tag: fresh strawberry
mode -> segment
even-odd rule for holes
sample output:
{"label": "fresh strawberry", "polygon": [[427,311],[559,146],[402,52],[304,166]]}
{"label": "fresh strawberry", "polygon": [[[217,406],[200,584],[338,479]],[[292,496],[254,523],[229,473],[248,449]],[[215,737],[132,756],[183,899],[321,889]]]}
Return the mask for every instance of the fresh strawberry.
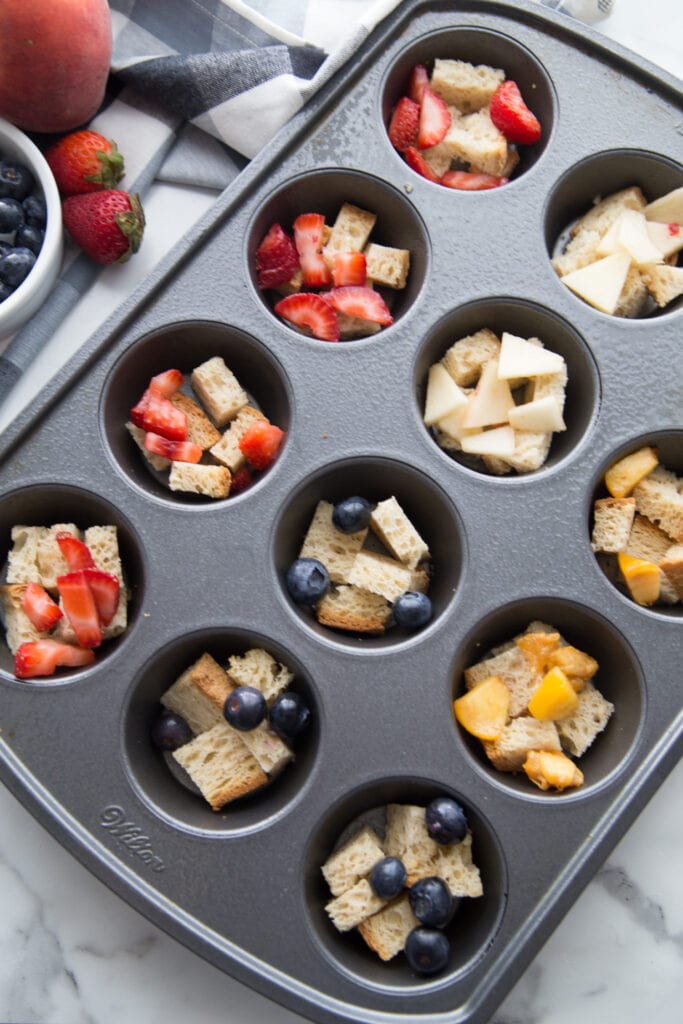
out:
{"label": "fresh strawberry", "polygon": [[429,75],[425,66],[421,64],[413,66],[409,80],[408,93],[409,98],[419,105],[422,101],[424,95],[425,89],[429,87]]}
{"label": "fresh strawberry", "polygon": [[526,105],[522,97],[518,85],[512,80],[506,80],[498,86],[491,99],[489,111],[491,120],[508,141],[517,144],[533,144],[540,138],[542,129],[539,121]]}
{"label": "fresh strawberry", "polygon": [[23,642],[16,651],[14,663],[14,672],[17,677],[22,679],[52,675],[58,667],[78,667],[92,663],[95,657],[94,653],[91,649],[87,649],[60,642],[49,638]]}
{"label": "fresh strawberry", "polygon": [[57,532],[56,539],[61,553],[67,563],[68,567],[71,571],[94,567],[95,564],[90,550],[86,544],[78,538],[67,532]]}
{"label": "fresh strawberry", "polygon": [[384,325],[389,325],[393,323],[393,318],[381,295],[369,287],[346,286],[338,288],[334,288],[325,294],[324,298],[334,309],[349,316],[357,317]]}
{"label": "fresh strawberry", "polygon": [[42,586],[34,582],[28,582],[22,600],[22,608],[36,629],[42,632],[50,630],[59,620],[62,616],[62,611]]}
{"label": "fresh strawberry", "polygon": [[144,446],[146,450],[174,461],[181,462],[196,463],[200,461],[203,453],[202,448],[198,445],[190,442],[170,439],[162,436],[157,433],[148,431],[145,436]]}
{"label": "fresh strawberry", "polygon": [[344,253],[335,253],[332,262],[332,279],[335,287],[347,285],[364,285],[366,281],[366,256],[361,252],[348,252]]}
{"label": "fresh strawberry", "polygon": [[133,423],[140,428],[144,429],[143,425],[144,415],[150,400],[151,393],[148,387],[138,402],[130,411],[130,418]]}
{"label": "fresh strawberry", "polygon": [[507,183],[509,179],[505,177],[500,177],[487,174],[462,171],[447,171],[442,175],[441,183],[450,188],[458,190],[474,191],[491,189]]}
{"label": "fresh strawberry", "polygon": [[95,568],[87,568],[82,571],[94,599],[100,624],[105,627],[111,622],[118,608],[120,586],[118,578],[114,574]]}
{"label": "fresh strawberry", "polygon": [[141,425],[144,430],[158,434],[165,438],[175,441],[185,441],[187,434],[187,417],[184,411],[175,407],[168,398],[161,397],[153,392],[150,387],[148,398],[142,412]]}
{"label": "fresh strawberry", "polygon": [[243,466],[236,470],[232,476],[230,488],[230,494],[234,496],[248,489],[254,482],[251,472],[247,466]]}
{"label": "fresh strawberry", "polygon": [[439,177],[416,148],[410,146],[404,153],[406,161],[412,170],[429,180],[435,183],[440,183]]}
{"label": "fresh strawberry", "polygon": [[326,341],[339,341],[340,334],[338,321],[333,309],[319,294],[308,292],[301,292],[285,297],[274,306],[274,312],[289,322],[299,328],[307,327],[315,338]]}
{"label": "fresh strawberry", "polygon": [[253,468],[259,470],[266,469],[271,465],[278,453],[284,436],[283,431],[275,425],[264,419],[256,421],[249,426],[238,443],[242,453]]}
{"label": "fresh strawberry", "polygon": [[125,261],[139,249],[144,231],[144,213],[137,194],[130,194],[122,190],[110,189],[88,194],[71,196],[63,201],[62,210],[64,226],[78,246],[97,263],[106,264]]}
{"label": "fresh strawberry", "polygon": [[284,230],[279,223],[274,223],[262,240],[256,252],[256,267],[260,289],[274,288],[289,281],[299,266],[299,259],[296,247],[293,240]]}
{"label": "fresh strawberry", "polygon": [[416,143],[420,118],[420,105],[405,95],[399,101],[393,111],[389,126],[388,133],[390,142],[399,152],[403,152],[410,146],[414,146]]}
{"label": "fresh strawberry", "polygon": [[324,215],[315,213],[307,213],[299,216],[293,224],[295,246],[298,253],[304,286],[308,288],[316,288],[325,287],[332,283],[330,270],[321,252],[323,243]]}
{"label": "fresh strawberry", "polygon": [[418,137],[417,142],[420,149],[429,148],[441,142],[451,126],[452,118],[445,102],[429,88],[425,88],[422,103],[420,109]]}
{"label": "fresh strawberry", "polygon": [[95,131],[84,129],[66,135],[46,151],[45,158],[52,171],[61,194],[65,196],[90,193],[114,188],[124,174],[124,160],[115,143]]}
{"label": "fresh strawberry", "polygon": [[57,577],[57,586],[60,596],[64,612],[76,636],[78,643],[81,647],[94,648],[100,645],[102,641],[102,631],[95,601],[87,581],[85,570],[81,570]]}
{"label": "fresh strawberry", "polygon": [[168,398],[180,389],[184,382],[183,374],[177,369],[169,369],[158,374],[152,377],[150,381],[149,388],[150,392],[160,397]]}

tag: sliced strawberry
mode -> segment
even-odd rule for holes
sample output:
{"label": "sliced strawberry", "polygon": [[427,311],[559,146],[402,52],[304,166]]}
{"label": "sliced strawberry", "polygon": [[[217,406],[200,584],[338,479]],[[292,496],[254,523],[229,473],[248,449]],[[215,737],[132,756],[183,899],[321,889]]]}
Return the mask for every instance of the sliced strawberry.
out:
{"label": "sliced strawberry", "polygon": [[34,626],[41,632],[50,630],[59,620],[63,614],[58,605],[41,585],[34,582],[29,582],[22,598],[22,608]]}
{"label": "sliced strawberry", "polygon": [[459,171],[446,171],[441,178],[441,183],[446,186],[453,189],[471,191],[485,190],[501,186],[510,180],[506,177],[500,177],[488,174]]}
{"label": "sliced strawberry", "polygon": [[142,428],[146,431],[155,433],[170,440],[179,441],[184,441],[187,434],[187,418],[184,411],[174,406],[168,398],[161,397],[149,389],[149,397],[142,413]]}
{"label": "sliced strawberry", "polygon": [[101,625],[106,626],[111,622],[118,608],[120,586],[118,578],[114,574],[95,568],[89,568],[82,570],[94,599],[99,619]]}
{"label": "sliced strawberry", "polygon": [[414,146],[416,143],[420,118],[420,105],[405,95],[399,101],[393,111],[389,126],[388,133],[390,142],[399,152],[403,152],[410,146]]}
{"label": "sliced strawberry", "polygon": [[41,640],[23,642],[16,651],[14,663],[14,671],[16,676],[21,679],[52,675],[58,667],[78,667],[92,663],[95,657],[93,650],[78,647],[46,638]]}
{"label": "sliced strawberry", "polygon": [[57,578],[57,585],[62,603],[63,609],[81,647],[92,648],[99,646],[102,641],[102,633],[96,604],[85,575],[85,569],[67,574]]}
{"label": "sliced strawberry", "polygon": [[441,142],[451,126],[452,118],[445,102],[430,89],[426,88],[424,93],[420,111],[418,137],[417,142],[420,149],[429,148]]}
{"label": "sliced strawberry", "polygon": [[435,183],[440,183],[439,177],[415,147],[409,147],[404,154],[406,161],[412,170],[429,180]]}
{"label": "sliced strawberry", "polygon": [[230,495],[236,495],[248,489],[254,482],[251,472],[247,466],[241,466],[232,476],[230,490]]}
{"label": "sliced strawberry", "polygon": [[518,85],[512,80],[506,80],[498,86],[491,99],[489,111],[491,120],[508,141],[518,144],[534,144],[541,136],[542,129],[539,121],[526,105],[522,97]]}
{"label": "sliced strawberry", "polygon": [[177,441],[162,436],[149,430],[145,436],[144,445],[145,449],[153,453],[177,462],[197,463],[202,458],[203,450],[199,445],[185,441]]}
{"label": "sliced strawberry", "polygon": [[368,287],[347,286],[338,288],[334,288],[325,294],[325,300],[336,310],[349,316],[357,317],[384,325],[389,325],[393,323],[393,318],[386,304],[379,293]]}
{"label": "sliced strawberry", "polygon": [[308,328],[315,338],[326,341],[339,341],[339,324],[333,309],[320,295],[308,292],[301,292],[285,297],[274,306],[274,312],[298,328]]}
{"label": "sliced strawberry", "polygon": [[91,551],[83,541],[67,532],[60,532],[55,536],[62,555],[67,563],[70,570],[74,571],[95,566]]}
{"label": "sliced strawberry", "polygon": [[147,388],[138,402],[130,411],[130,416],[132,423],[142,429],[144,429],[143,425],[144,415],[150,400],[151,394],[149,388]]}
{"label": "sliced strawberry", "polygon": [[277,221],[270,228],[257,249],[255,262],[260,289],[274,288],[287,282],[299,267],[299,259],[296,247],[292,238],[284,230]]}
{"label": "sliced strawberry", "polygon": [[334,253],[332,264],[332,278],[335,287],[347,285],[365,285],[366,279],[366,256],[361,252]]}
{"label": "sliced strawberry", "polygon": [[419,64],[414,66],[411,72],[408,89],[408,95],[417,105],[421,104],[424,95],[425,89],[429,87],[429,75],[425,65]]}
{"label": "sliced strawberry", "polygon": [[242,453],[254,469],[260,470],[268,468],[274,460],[281,446],[284,434],[280,428],[264,419],[256,421],[249,426],[239,441],[239,447]]}
{"label": "sliced strawberry", "polygon": [[177,369],[169,369],[156,375],[151,378],[149,386],[149,391],[158,397],[168,398],[180,389],[184,382],[183,374]]}
{"label": "sliced strawberry", "polygon": [[304,286],[308,288],[316,288],[325,287],[332,283],[330,270],[321,252],[323,243],[324,215],[315,213],[307,213],[299,216],[293,224],[295,246],[298,253]]}

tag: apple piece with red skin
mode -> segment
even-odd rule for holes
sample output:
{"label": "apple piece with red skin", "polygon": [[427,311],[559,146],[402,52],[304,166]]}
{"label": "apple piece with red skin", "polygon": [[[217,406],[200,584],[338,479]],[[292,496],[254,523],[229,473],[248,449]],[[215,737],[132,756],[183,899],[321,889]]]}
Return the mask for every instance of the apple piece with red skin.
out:
{"label": "apple piece with red skin", "polygon": [[41,0],[4,0],[0,5],[0,115],[23,130],[39,132],[68,132],[84,124],[96,113],[103,100],[110,65],[112,44],[111,17],[107,0]]}

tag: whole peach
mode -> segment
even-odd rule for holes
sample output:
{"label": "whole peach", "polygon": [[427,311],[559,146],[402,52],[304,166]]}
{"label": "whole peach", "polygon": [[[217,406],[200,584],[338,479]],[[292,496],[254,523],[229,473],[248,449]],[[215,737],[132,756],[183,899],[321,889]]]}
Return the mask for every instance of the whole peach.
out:
{"label": "whole peach", "polygon": [[0,5],[0,115],[23,130],[42,132],[67,132],[83,124],[95,114],[103,99],[110,64],[112,41],[110,12],[107,0],[1,0]]}

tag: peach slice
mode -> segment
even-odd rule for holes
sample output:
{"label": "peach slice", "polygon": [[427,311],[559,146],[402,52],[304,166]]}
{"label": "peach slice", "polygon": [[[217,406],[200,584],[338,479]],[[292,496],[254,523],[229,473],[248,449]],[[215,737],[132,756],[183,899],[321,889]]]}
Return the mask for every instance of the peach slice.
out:
{"label": "peach slice", "polygon": [[515,643],[520,648],[527,658],[535,672],[542,673],[546,671],[548,659],[553,651],[557,648],[560,640],[559,633],[530,632],[516,638]]}
{"label": "peach slice", "polygon": [[547,664],[549,668],[557,667],[563,671],[566,676],[586,680],[590,679],[597,673],[599,666],[597,661],[586,653],[570,645],[566,645],[550,653]]}
{"label": "peach slice", "polygon": [[612,497],[621,498],[629,496],[637,484],[653,470],[658,464],[659,460],[656,452],[652,447],[646,446],[614,463],[607,471],[604,478],[607,489]]}
{"label": "peach slice", "polygon": [[510,698],[508,687],[499,676],[490,676],[475,686],[472,690],[455,700],[453,706],[456,719],[466,731],[482,740],[496,740],[501,734],[507,720]]}
{"label": "peach slice", "polygon": [[582,786],[584,779],[583,773],[564,753],[556,751],[529,751],[523,766],[524,771],[532,782],[544,791],[552,787],[560,791],[570,787]]}
{"label": "peach slice", "polygon": [[617,557],[620,570],[625,580],[632,598],[636,603],[642,606],[649,606],[656,602],[660,595],[661,578],[659,566],[654,563],[629,555],[624,552],[619,552]]}
{"label": "peach slice", "polygon": [[565,717],[575,711],[579,702],[576,691],[563,671],[559,668],[553,668],[548,671],[528,702],[528,709],[532,716],[540,721],[553,721]]}

